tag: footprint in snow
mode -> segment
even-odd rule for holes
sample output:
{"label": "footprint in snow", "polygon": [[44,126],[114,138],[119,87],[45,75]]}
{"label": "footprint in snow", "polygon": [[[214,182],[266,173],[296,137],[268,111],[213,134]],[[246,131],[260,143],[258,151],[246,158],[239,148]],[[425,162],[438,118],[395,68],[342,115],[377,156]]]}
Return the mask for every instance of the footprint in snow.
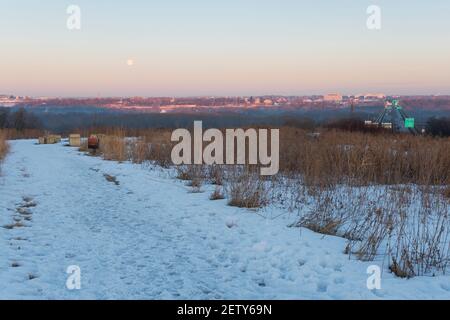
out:
{"label": "footprint in snow", "polygon": [[328,284],[326,282],[322,281],[320,281],[317,285],[317,291],[321,293],[323,293],[327,292],[328,288]]}
{"label": "footprint in snow", "polygon": [[338,272],[342,272],[343,265],[341,264],[336,264],[334,267],[334,271]]}
{"label": "footprint in snow", "polygon": [[298,261],[298,265],[301,267],[305,265],[307,263],[306,259],[299,259]]}
{"label": "footprint in snow", "polygon": [[344,284],[345,282],[345,278],[343,277],[339,277],[334,279],[334,283],[338,285],[340,284]]}
{"label": "footprint in snow", "polygon": [[230,229],[231,229],[238,226],[236,221],[232,219],[228,219],[226,222],[226,226]]}
{"label": "footprint in snow", "polygon": [[380,290],[370,290],[375,296],[379,298],[383,298],[384,297],[384,293]]}
{"label": "footprint in snow", "polygon": [[255,281],[259,287],[266,287],[266,284],[265,279],[261,278],[257,278],[256,280],[255,278]]}

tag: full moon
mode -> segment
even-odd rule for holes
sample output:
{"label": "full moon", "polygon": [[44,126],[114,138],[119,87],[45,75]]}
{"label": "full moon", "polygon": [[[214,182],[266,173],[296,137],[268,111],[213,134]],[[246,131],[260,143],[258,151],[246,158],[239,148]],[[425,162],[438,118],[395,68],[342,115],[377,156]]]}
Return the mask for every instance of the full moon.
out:
{"label": "full moon", "polygon": [[134,60],[132,59],[128,59],[127,62],[128,67],[129,66],[133,66],[134,64]]}

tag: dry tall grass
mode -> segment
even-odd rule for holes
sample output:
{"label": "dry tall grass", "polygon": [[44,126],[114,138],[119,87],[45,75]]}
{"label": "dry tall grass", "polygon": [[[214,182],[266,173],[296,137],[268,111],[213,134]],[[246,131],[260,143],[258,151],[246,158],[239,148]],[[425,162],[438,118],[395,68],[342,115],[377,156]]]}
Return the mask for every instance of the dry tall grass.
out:
{"label": "dry tall grass", "polygon": [[[280,137],[280,170],[283,175],[300,177],[303,183],[312,186],[332,186],[336,184],[343,184],[355,186],[377,184],[390,185],[395,184],[450,185],[450,138],[436,138],[419,136],[383,134],[369,134],[331,130],[322,130],[319,135],[311,135],[308,131],[283,126]],[[136,163],[154,162],[165,167],[171,166],[170,154],[173,144],[170,140],[172,131],[168,129],[150,129],[136,131],[136,139],[127,142],[125,138],[132,134],[129,130],[108,128],[102,131],[106,137],[101,144],[101,151],[106,159],[123,161],[130,160]],[[216,183],[221,184],[221,177],[216,175]],[[217,169],[213,166],[212,171]]]}
{"label": "dry tall grass", "polygon": [[266,181],[261,178],[256,170],[246,167],[241,170],[238,168],[233,168],[230,174],[227,176],[226,189],[229,200],[229,205],[244,208],[260,208],[268,204],[268,195],[269,191],[266,185]]}
{"label": "dry tall grass", "polygon": [[9,149],[9,146],[7,142],[7,138],[6,134],[2,131],[0,131],[0,159],[3,159],[6,155]]}
{"label": "dry tall grass", "polygon": [[282,128],[280,139],[280,168],[285,172],[301,174],[306,184],[311,185],[331,185],[344,183],[349,185],[392,184],[410,183],[419,184],[450,184],[450,139],[403,135],[376,135],[325,130],[316,138],[310,136],[308,132],[292,128]]}
{"label": "dry tall grass", "polygon": [[[147,162],[151,162],[164,167],[169,167],[171,164],[171,156],[172,144],[170,141],[171,132],[166,130],[154,129],[136,131],[142,135],[134,137],[130,136],[128,130],[122,129],[114,129],[110,128],[103,131],[96,129],[92,129],[91,132],[102,132],[99,136],[100,138],[100,149],[94,154],[102,157],[106,160],[110,160],[122,162],[125,161],[131,161],[134,163],[143,164]],[[88,151],[86,142],[81,144],[80,151]],[[86,136],[91,135],[87,131]]]}
{"label": "dry tall grass", "polygon": [[44,136],[45,132],[44,130],[36,129],[26,129],[21,131],[14,129],[2,129],[3,134],[7,139],[8,140],[31,139],[36,139],[40,136]]}
{"label": "dry tall grass", "polygon": [[123,130],[117,129],[114,135],[102,135],[100,139],[99,150],[105,160],[113,160],[121,162],[128,160],[128,156],[126,142]]}
{"label": "dry tall grass", "polygon": [[0,171],[1,169],[1,165],[5,157],[9,150],[9,145],[7,141],[7,137],[5,132],[1,131],[0,132]]}

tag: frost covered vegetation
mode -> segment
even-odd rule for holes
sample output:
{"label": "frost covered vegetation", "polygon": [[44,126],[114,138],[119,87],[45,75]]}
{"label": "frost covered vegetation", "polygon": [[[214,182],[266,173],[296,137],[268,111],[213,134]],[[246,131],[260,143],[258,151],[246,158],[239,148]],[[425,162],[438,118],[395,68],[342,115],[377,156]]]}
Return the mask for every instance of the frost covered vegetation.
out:
{"label": "frost covered vegetation", "polygon": [[[305,227],[321,234],[343,237],[349,241],[343,251],[353,257],[366,261],[383,261],[396,276],[408,278],[416,276],[444,274],[449,271],[450,255],[450,139],[404,135],[368,134],[325,129],[313,134],[309,131],[284,126],[281,130],[280,145],[280,174],[271,178],[260,177],[256,166],[181,166],[176,168],[176,177],[187,182],[194,192],[202,192],[202,184],[214,184],[216,189],[209,199],[214,200],[226,198],[230,206],[257,208],[268,206],[280,206],[298,214],[298,221],[291,227]],[[170,155],[172,146],[170,139],[171,131],[162,129],[150,129],[139,132],[138,138],[124,138],[132,136],[125,130],[114,130],[107,132],[103,137],[99,154],[108,160],[127,161],[143,164],[156,164],[167,168],[171,167]]]}
{"label": "frost covered vegetation", "polygon": [[[304,195],[303,200],[308,209],[301,216],[296,226],[305,227],[317,232],[329,235],[336,235],[349,239],[345,252],[364,261],[372,261],[376,259],[381,259],[388,264],[392,272],[401,277],[410,277],[422,275],[430,275],[446,272],[449,261],[450,222],[449,217],[449,201],[428,187],[416,186],[370,186],[358,187],[338,186],[331,189],[316,190],[311,196]],[[306,188],[303,192],[311,191]]]}

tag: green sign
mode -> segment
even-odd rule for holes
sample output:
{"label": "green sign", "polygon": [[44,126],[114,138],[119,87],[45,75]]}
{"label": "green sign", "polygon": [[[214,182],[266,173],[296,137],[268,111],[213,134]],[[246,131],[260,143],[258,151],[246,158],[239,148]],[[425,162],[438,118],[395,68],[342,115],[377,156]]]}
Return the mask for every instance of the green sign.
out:
{"label": "green sign", "polygon": [[405,128],[415,128],[415,119],[413,118],[406,118],[405,121]]}

